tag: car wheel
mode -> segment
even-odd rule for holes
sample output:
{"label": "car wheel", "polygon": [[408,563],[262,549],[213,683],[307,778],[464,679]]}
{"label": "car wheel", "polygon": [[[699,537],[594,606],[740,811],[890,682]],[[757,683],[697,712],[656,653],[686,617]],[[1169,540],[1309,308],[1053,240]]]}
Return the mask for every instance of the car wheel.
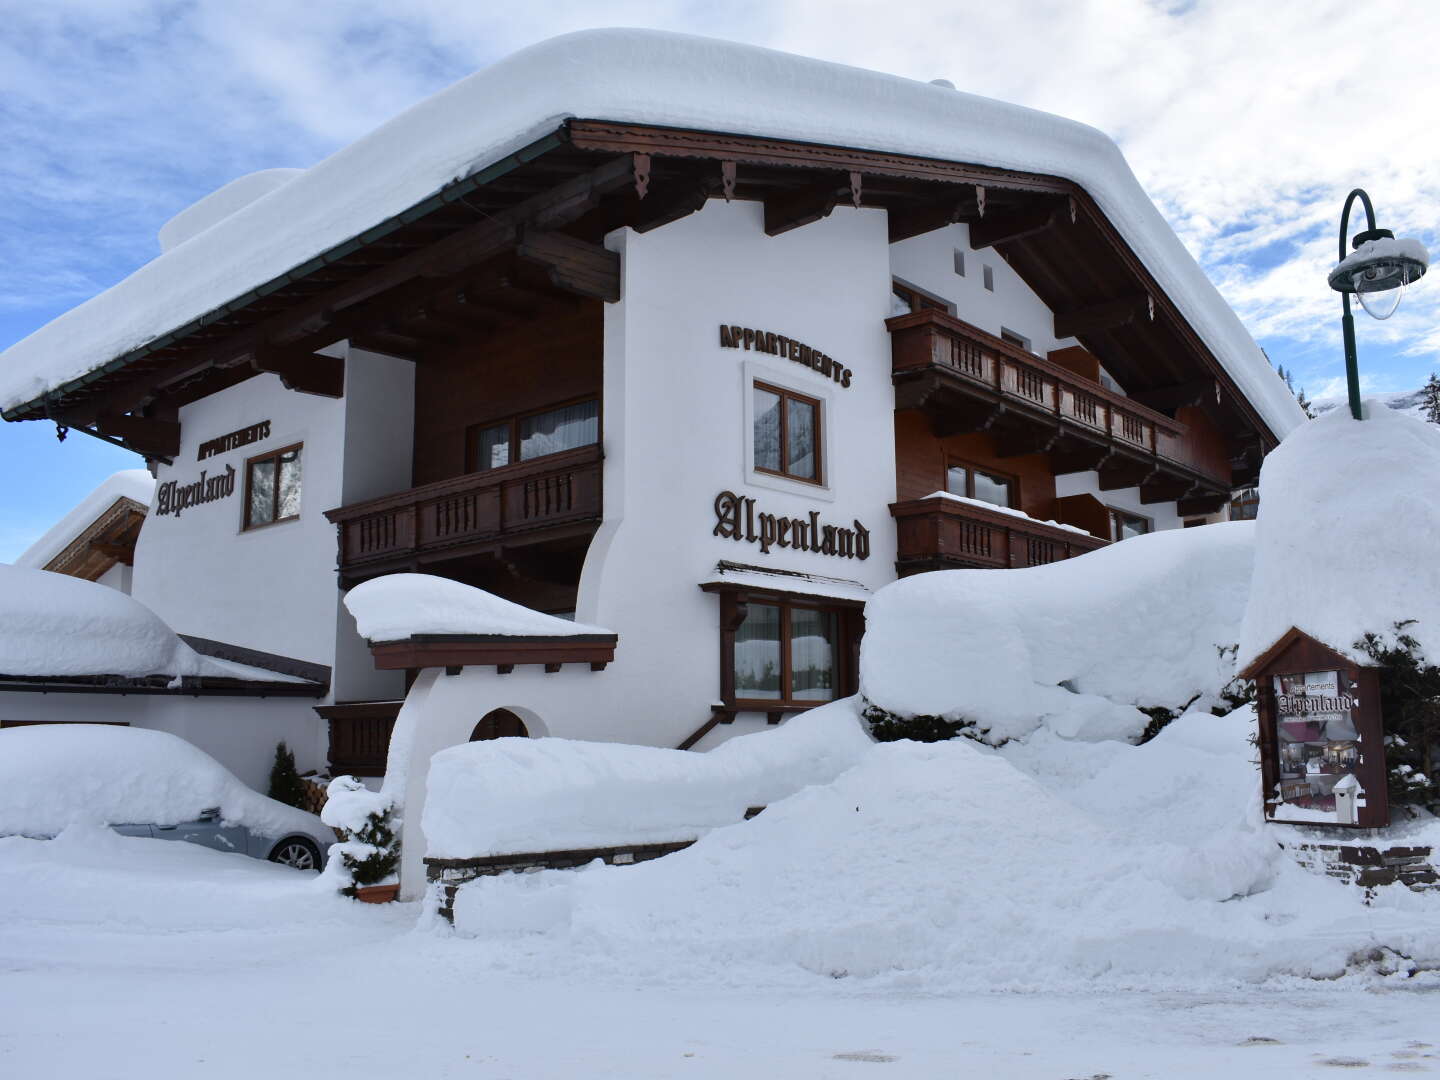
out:
{"label": "car wheel", "polygon": [[320,851],[311,841],[301,838],[289,838],[278,844],[269,855],[269,861],[279,863],[296,869],[308,871],[318,870],[320,866]]}

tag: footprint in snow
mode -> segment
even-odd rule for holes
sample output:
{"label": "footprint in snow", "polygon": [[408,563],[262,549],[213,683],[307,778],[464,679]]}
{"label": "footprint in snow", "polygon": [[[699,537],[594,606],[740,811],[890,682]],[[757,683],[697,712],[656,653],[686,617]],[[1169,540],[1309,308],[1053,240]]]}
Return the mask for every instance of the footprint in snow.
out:
{"label": "footprint in snow", "polygon": [[864,1062],[875,1062],[884,1063],[898,1060],[897,1056],[871,1050],[863,1050],[861,1051],[840,1052],[833,1055],[833,1059],[838,1060]]}

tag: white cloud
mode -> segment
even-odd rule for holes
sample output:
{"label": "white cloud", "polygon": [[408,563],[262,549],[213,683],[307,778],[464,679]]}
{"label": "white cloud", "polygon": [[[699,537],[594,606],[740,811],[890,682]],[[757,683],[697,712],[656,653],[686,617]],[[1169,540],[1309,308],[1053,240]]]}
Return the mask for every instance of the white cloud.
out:
{"label": "white cloud", "polygon": [[[923,79],[945,76],[962,88],[1093,123],[1118,139],[1136,173],[1248,325],[1302,380],[1323,378],[1338,360],[1338,299],[1324,284],[1334,258],[1341,201],[1353,185],[1370,189],[1384,226],[1419,236],[1440,252],[1433,208],[1440,204],[1440,127],[1429,117],[1440,7],[1378,0],[1363,5],[1296,0],[1221,0],[1192,4],[1110,0],[1035,0],[1007,3],[943,0],[878,5],[869,0],[781,0],[768,4],[645,3],[497,5],[435,0],[323,0],[194,5],[173,0],[55,0],[10,11],[0,49],[0,112],[8,152],[0,160],[0,185],[12,195],[0,202],[0,307],[19,308],[64,294],[71,303],[151,255],[157,225],[188,202],[241,172],[273,165],[306,165],[465,73],[544,37],[594,25],[639,25],[719,35]],[[1365,338],[1432,365],[1440,351],[1440,283],[1424,282],[1391,323],[1366,325]]]}

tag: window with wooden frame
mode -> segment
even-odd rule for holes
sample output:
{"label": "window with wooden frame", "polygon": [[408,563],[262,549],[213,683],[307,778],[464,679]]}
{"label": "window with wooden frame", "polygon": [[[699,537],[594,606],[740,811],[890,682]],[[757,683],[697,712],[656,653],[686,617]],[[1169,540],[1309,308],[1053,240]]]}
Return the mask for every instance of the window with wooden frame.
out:
{"label": "window with wooden frame", "polygon": [[249,459],[246,464],[246,480],[243,529],[247,530],[299,518],[300,513],[302,478],[302,443]]}
{"label": "window with wooden frame", "polygon": [[[944,301],[899,282],[892,282],[892,316],[912,313],[921,310],[936,310],[949,313],[950,305]],[[956,264],[963,267],[963,262]],[[963,273],[963,268],[956,272]]]}
{"label": "window with wooden frame", "polygon": [[1015,508],[1018,503],[1018,481],[1014,477],[961,462],[950,461],[946,471],[946,491],[951,494],[1008,508]]}
{"label": "window with wooden frame", "polygon": [[1230,520],[1253,520],[1258,516],[1259,496],[1258,488],[1250,487],[1236,492],[1230,504],[1229,513]]}
{"label": "window with wooden frame", "polygon": [[1111,539],[1117,541],[1148,533],[1153,530],[1153,522],[1149,518],[1126,511],[1110,507],[1111,529]]}
{"label": "window with wooden frame", "polygon": [[821,401],[784,388],[756,380],[753,385],[753,466],[756,471],[815,484],[823,483],[822,458],[822,416]]}
{"label": "window with wooden frame", "polygon": [[733,650],[734,697],[737,703],[752,702],[809,706],[837,699],[840,695],[841,652],[839,635],[840,613],[834,609],[777,600],[773,602],[748,602],[745,616],[735,631]]}
{"label": "window with wooden frame", "polygon": [[473,427],[469,430],[467,467],[470,472],[482,471],[599,443],[600,412],[598,399],[590,398],[519,415]]}

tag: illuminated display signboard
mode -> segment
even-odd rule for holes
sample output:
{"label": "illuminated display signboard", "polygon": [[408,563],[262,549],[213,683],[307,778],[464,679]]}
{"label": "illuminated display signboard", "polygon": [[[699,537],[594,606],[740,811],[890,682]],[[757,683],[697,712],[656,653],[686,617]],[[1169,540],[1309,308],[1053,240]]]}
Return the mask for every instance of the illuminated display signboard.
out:
{"label": "illuminated display signboard", "polygon": [[1294,629],[1243,673],[1256,681],[1266,813],[1269,820],[1294,824],[1378,827],[1388,823],[1383,735],[1379,711],[1377,674]]}

